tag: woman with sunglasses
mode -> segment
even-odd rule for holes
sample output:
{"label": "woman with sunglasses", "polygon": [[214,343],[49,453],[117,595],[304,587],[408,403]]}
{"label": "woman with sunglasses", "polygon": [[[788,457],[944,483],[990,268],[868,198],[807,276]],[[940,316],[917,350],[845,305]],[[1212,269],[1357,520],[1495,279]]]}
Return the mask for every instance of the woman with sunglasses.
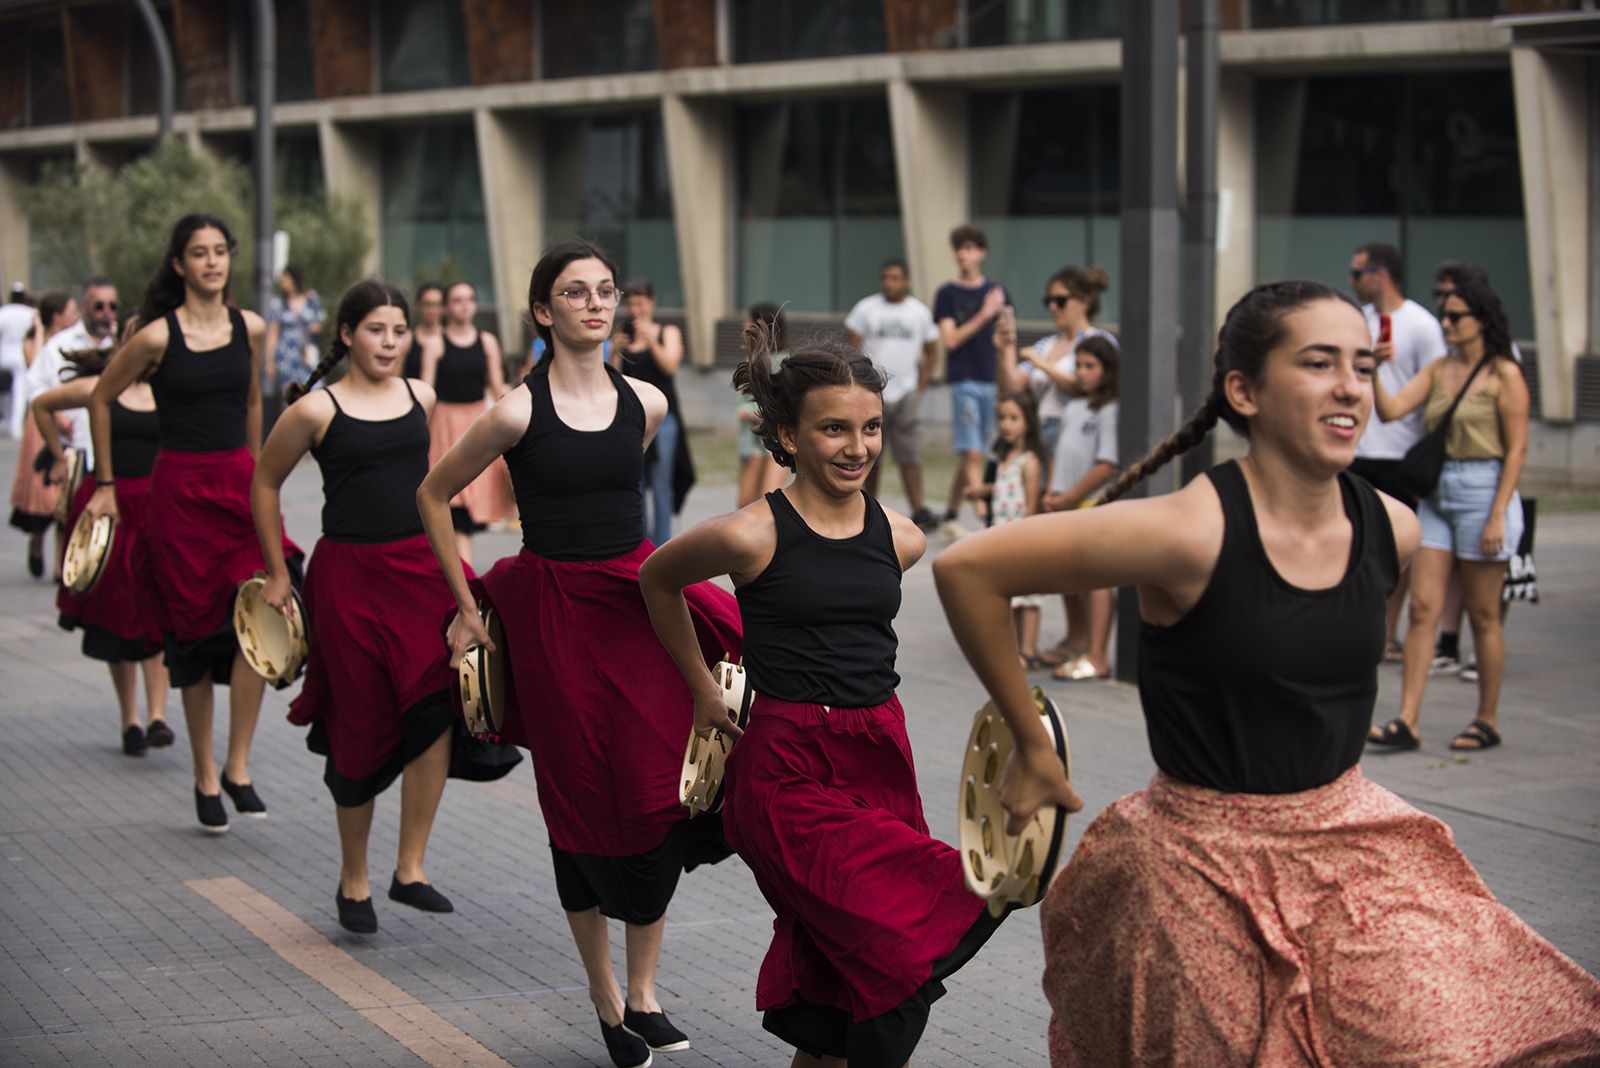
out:
{"label": "woman with sunglasses", "polygon": [[[1498,703],[1504,667],[1504,648],[1500,604],[1506,564],[1520,542],[1523,519],[1517,488],[1528,448],[1529,393],[1519,365],[1513,357],[1506,318],[1499,298],[1482,278],[1467,278],[1441,301],[1440,316],[1449,350],[1394,393],[1376,378],[1375,407],[1380,418],[1393,421],[1421,408],[1425,433],[1436,429],[1458,393],[1467,390],[1450,420],[1446,441],[1446,461],[1436,490],[1419,504],[1423,540],[1412,570],[1409,616],[1410,634],[1433,635],[1437,629],[1451,573],[1457,564],[1478,660],[1478,701],[1475,719],[1450,742],[1450,749],[1472,751],[1499,746]],[[1420,745],[1419,712],[1434,652],[1429,642],[1406,644],[1400,715],[1370,732],[1369,743],[1396,749],[1415,749]]]}
{"label": "woman with sunglasses", "polygon": [[[589,242],[573,241],[550,248],[533,270],[527,300],[546,353],[522,384],[478,419],[429,473],[416,494],[423,524],[459,607],[446,633],[452,665],[472,645],[493,647],[479,615],[479,602],[492,607],[503,625],[511,679],[500,732],[507,741],[529,748],[551,849],[557,893],[583,962],[609,1054],[622,1067],[649,1064],[653,1051],[686,1049],[690,1040],[669,1022],[656,998],[655,979],[667,909],[682,871],[729,855],[717,815],[693,819],[679,801],[679,775],[693,720],[693,695],[651,627],[637,576],[648,553],[639,485],[642,457],[668,410],[667,398],[654,385],[627,377],[603,360],[620,294],[609,254]],[[523,549],[470,584],[456,551],[448,503],[491,464],[508,463],[522,523]],[[703,582],[687,591],[703,656],[710,663],[741,650],[738,608],[730,594]],[[625,921],[628,971],[625,998],[611,968],[607,916]]]}
{"label": "woman with sunglasses", "polygon": [[[259,315],[230,307],[226,300],[235,243],[225,222],[212,215],[195,212],[175,224],[163,262],[146,291],[137,317],[141,326],[101,374],[88,404],[94,449],[95,491],[85,508],[92,516],[117,515],[112,405],[135,381],[148,380],[156,402],[159,448],[150,474],[149,507],[145,528],[152,580],[158,592],[170,682],[180,688],[194,765],[194,798],[201,829],[214,834],[229,830],[220,792],[227,792],[240,816],[265,819],[268,810],[253,787],[248,761],[266,682],[243,657],[232,623],[232,608],[239,582],[266,568],[252,519],[249,491],[263,429],[260,368],[267,326]],[[219,776],[212,748],[214,683],[230,686],[230,719],[226,761]],[[302,552],[285,538],[285,553],[296,572]]]}
{"label": "woman with sunglasses", "polygon": [[[490,404],[507,394],[501,350],[495,335],[476,328],[477,301],[475,285],[464,280],[451,283],[444,293],[444,322],[438,344],[425,343],[420,378],[436,392],[437,401],[430,417],[430,466],[436,464]],[[504,462],[495,462],[451,499],[451,518],[456,537],[458,556],[470,565],[472,561],[472,535],[508,518],[514,506],[509,479]]]}

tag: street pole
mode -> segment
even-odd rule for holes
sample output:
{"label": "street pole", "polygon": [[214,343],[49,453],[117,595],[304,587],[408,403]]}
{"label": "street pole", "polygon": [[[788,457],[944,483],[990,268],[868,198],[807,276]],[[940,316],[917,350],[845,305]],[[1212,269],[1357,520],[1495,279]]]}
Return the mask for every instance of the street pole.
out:
{"label": "street pole", "polygon": [[135,4],[145,24],[156,59],[158,87],[158,143],[165,140],[172,133],[175,94],[175,69],[171,51],[164,29],[152,0],[135,0]]}
{"label": "street pole", "polygon": [[[1184,414],[1193,413],[1208,395],[1211,384],[1215,310],[1217,215],[1217,142],[1219,75],[1218,46],[1218,0],[1186,0],[1185,26],[1186,130],[1186,207],[1183,223],[1183,324],[1179,371],[1179,386]],[[1185,482],[1207,469],[1213,460],[1212,442],[1210,436],[1180,457],[1180,469]]]}
{"label": "street pole", "polygon": [[272,243],[275,221],[273,100],[275,95],[275,11],[272,0],[250,0],[254,41],[252,70],[255,104],[254,161],[256,193],[255,246],[256,291],[256,311],[264,315],[270,303],[272,292]]}
{"label": "street pole", "polygon": [[[1152,0],[1122,6],[1121,139],[1121,371],[1118,448],[1123,465],[1133,462],[1174,429],[1179,246],[1176,179],[1178,27],[1177,0]],[[1140,618],[1135,590],[1126,587],[1119,596],[1116,671],[1122,681],[1136,681]],[[1132,490],[1132,497],[1144,494],[1149,484]]]}

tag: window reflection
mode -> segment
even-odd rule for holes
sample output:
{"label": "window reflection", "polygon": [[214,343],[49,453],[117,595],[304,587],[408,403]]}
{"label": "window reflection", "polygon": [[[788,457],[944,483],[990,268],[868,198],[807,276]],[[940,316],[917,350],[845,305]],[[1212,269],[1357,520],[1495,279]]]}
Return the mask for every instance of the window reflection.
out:
{"label": "window reflection", "polygon": [[585,4],[548,2],[541,5],[541,71],[545,79],[651,70],[659,67],[652,0],[594,0]]}
{"label": "window reflection", "polygon": [[459,0],[386,0],[376,6],[381,90],[389,92],[465,86],[471,83],[464,26]]}
{"label": "window reflection", "polygon": [[399,283],[414,282],[424,276],[470,279],[478,288],[481,306],[494,303],[494,289],[477,152],[473,130],[469,124],[409,125],[385,129],[381,149],[384,165],[382,207],[382,266],[384,276]]}

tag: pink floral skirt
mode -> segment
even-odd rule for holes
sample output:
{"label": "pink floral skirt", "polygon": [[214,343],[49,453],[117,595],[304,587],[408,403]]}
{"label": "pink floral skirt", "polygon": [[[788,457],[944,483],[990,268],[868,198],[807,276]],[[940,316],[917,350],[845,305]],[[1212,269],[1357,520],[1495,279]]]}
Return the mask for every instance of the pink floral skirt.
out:
{"label": "pink floral skirt", "polygon": [[1230,794],[1188,785],[1158,773],[1148,789],[1121,799],[1095,820],[1044,901],[1045,991],[1052,1008],[1049,1036],[1052,1065],[1523,1065],[1600,1064],[1600,984],[1501,905],[1455,846],[1449,828],[1352,769],[1325,787],[1285,796]]}

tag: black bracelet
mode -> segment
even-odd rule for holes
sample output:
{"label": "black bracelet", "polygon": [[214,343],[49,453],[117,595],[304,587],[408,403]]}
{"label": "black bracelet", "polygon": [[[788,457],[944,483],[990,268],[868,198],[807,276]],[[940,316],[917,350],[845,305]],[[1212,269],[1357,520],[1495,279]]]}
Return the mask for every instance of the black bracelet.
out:
{"label": "black bracelet", "polygon": [[114,479],[103,479],[95,478],[95,484],[97,488],[101,488],[114,486]]}

